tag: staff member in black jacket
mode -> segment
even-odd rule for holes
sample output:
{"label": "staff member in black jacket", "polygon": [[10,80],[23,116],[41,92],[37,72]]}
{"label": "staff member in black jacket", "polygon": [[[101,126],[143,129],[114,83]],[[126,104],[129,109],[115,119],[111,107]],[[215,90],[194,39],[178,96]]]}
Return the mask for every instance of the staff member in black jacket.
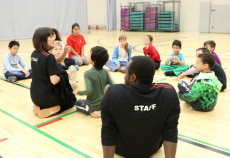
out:
{"label": "staff member in black jacket", "polygon": [[178,136],[178,129],[177,129],[180,110],[180,104],[175,89],[170,84],[164,83],[152,83],[155,70],[153,61],[149,58],[141,56],[134,56],[127,65],[125,79],[125,84],[118,84],[109,86],[101,103],[101,110],[102,126],[101,135],[103,148],[104,158],[113,158],[115,153],[122,156],[130,158],[147,158],[151,156],[164,144],[165,156],[167,158],[174,158],[176,154]]}
{"label": "staff member in black jacket", "polygon": [[61,112],[70,108],[74,106],[76,102],[76,97],[73,95],[71,86],[69,85],[68,79],[66,72],[60,72],[57,63],[61,63],[64,59],[66,55],[70,50],[70,46],[66,46],[63,52],[59,57],[55,59],[54,55],[50,54],[51,53],[47,52],[54,48],[54,39],[53,37],[54,33],[52,29],[47,27],[37,28],[33,36],[33,45],[35,49],[31,56],[31,61],[32,73],[33,73],[30,91],[32,101],[33,101],[34,105],[35,103],[33,112],[40,118],[45,118],[50,116]]}

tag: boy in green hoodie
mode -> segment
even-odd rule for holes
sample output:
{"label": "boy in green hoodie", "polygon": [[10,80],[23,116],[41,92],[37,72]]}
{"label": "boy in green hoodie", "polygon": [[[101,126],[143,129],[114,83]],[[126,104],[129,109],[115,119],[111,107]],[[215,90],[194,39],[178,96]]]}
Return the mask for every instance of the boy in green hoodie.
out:
{"label": "boy in green hoodie", "polygon": [[215,73],[211,70],[212,68],[215,64],[215,59],[213,55],[209,53],[202,53],[204,54],[199,54],[196,60],[196,69],[199,74],[188,84],[184,81],[182,81],[178,83],[179,93],[179,98],[189,103],[194,110],[201,111],[212,111],[215,106],[217,102],[218,96],[219,93],[222,87],[221,83],[215,75]]}

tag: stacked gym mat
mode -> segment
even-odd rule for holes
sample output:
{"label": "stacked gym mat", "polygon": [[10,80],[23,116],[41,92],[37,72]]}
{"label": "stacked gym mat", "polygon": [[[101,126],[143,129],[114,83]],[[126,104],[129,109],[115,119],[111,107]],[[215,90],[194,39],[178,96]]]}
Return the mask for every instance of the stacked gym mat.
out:
{"label": "stacked gym mat", "polygon": [[163,12],[158,12],[158,30],[163,31],[174,31],[178,30],[178,26],[176,23],[175,25],[174,16],[175,13],[172,11],[161,11]]}
{"label": "stacked gym mat", "polygon": [[130,21],[130,12],[129,11],[125,11],[125,28],[123,29],[128,30],[130,30],[130,23],[129,25]]}
{"label": "stacked gym mat", "polygon": [[125,12],[129,10],[128,9],[127,7],[123,7],[122,9],[121,7],[121,29],[123,29],[124,31],[125,27]]}
{"label": "stacked gym mat", "polygon": [[157,7],[147,6],[146,5],[145,16],[145,30],[147,30],[156,31],[157,27],[157,21],[158,9]]}
{"label": "stacked gym mat", "polygon": [[144,30],[145,13],[146,12],[130,12],[130,30]]}

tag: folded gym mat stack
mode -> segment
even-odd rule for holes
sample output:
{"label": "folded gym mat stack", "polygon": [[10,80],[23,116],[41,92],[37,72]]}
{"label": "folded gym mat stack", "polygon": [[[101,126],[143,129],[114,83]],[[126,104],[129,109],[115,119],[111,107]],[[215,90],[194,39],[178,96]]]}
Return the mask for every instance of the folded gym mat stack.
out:
{"label": "folded gym mat stack", "polygon": [[130,30],[144,30],[145,28],[144,29],[145,16],[145,12],[130,12]]}
{"label": "folded gym mat stack", "polygon": [[161,11],[163,12],[158,12],[159,16],[158,14],[158,30],[161,31],[177,31],[178,29],[178,24],[175,24],[174,18],[175,12],[173,11]]}
{"label": "folded gym mat stack", "polygon": [[121,29],[124,30],[125,28],[125,12],[129,9],[126,7],[122,7],[121,10]]}
{"label": "folded gym mat stack", "polygon": [[156,31],[157,27],[157,22],[158,8],[154,6],[146,6],[145,13],[145,30]]}
{"label": "folded gym mat stack", "polygon": [[157,27],[157,23],[158,9],[156,6],[152,6],[154,7],[151,7],[150,16],[150,29],[154,31],[156,31]]}
{"label": "folded gym mat stack", "polygon": [[130,23],[129,25],[130,21],[130,12],[129,11],[125,11],[125,28],[123,29],[128,30],[130,30]]}
{"label": "folded gym mat stack", "polygon": [[145,30],[150,30],[150,18],[151,6],[146,6],[145,15]]}

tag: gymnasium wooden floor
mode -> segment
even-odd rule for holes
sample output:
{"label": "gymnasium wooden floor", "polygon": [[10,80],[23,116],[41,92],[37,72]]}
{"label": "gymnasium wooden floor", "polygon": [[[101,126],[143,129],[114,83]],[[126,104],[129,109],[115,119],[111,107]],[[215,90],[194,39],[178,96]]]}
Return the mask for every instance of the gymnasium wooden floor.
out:
{"label": "gymnasium wooden floor", "polygon": [[[31,79],[18,81],[15,85],[4,80],[2,69],[2,57],[8,50],[8,45],[9,41],[1,41],[0,44],[0,102],[0,157],[7,158],[20,158],[24,157],[29,158],[62,158],[91,157],[96,158],[102,157],[101,136],[101,119],[95,119],[76,111],[75,107],[66,111],[59,115],[44,119],[39,119],[33,115],[32,110],[33,104],[30,98],[30,92],[29,90]],[[181,158],[209,158],[230,157],[230,96],[230,89],[220,93],[217,105],[213,111],[207,113],[194,111],[189,105],[181,100],[181,112],[179,122],[179,137],[176,157]],[[230,78],[230,34],[224,34],[188,33],[167,33],[125,32],[115,31],[111,32],[99,31],[93,31],[90,33],[83,33],[87,43],[85,50],[87,55],[90,50],[90,48],[99,45],[107,48],[111,59],[113,49],[118,43],[118,36],[122,34],[126,35],[129,43],[133,45],[133,51],[132,56],[143,55],[143,39],[146,34],[151,34],[154,38],[153,44],[159,52],[163,61],[167,59],[168,54],[172,52],[171,45],[173,40],[177,39],[182,41],[182,51],[186,58],[186,62],[188,65],[195,63],[195,50],[203,46],[203,42],[207,40],[213,40],[218,44],[215,51],[219,56],[228,78]],[[19,52],[30,68],[30,55],[34,49],[32,43],[31,39],[18,40],[21,46]],[[166,82],[172,84],[177,90],[177,85],[178,81],[173,80],[174,78],[165,78],[162,70],[157,70],[154,78],[154,82]],[[83,90],[85,86],[83,75],[85,71],[90,69],[90,66],[82,66],[78,72],[79,80],[79,89]],[[124,83],[124,74],[117,72],[113,73],[109,72],[114,83]],[[164,152],[162,147],[153,157],[159,158],[164,157]],[[67,36],[62,36],[62,39],[65,43]],[[87,98],[84,96],[77,96],[78,99]],[[230,87],[230,83],[228,80],[228,86]],[[120,158],[117,154],[115,157]]]}

